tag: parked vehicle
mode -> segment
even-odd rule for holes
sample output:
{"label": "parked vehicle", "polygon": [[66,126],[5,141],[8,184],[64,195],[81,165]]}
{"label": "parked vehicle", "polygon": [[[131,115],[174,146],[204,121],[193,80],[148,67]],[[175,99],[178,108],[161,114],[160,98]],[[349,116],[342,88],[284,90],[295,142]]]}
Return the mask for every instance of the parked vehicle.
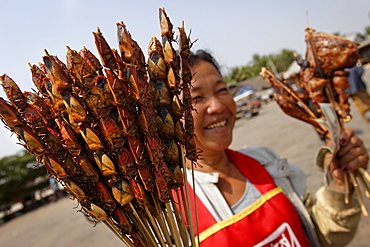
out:
{"label": "parked vehicle", "polygon": [[259,114],[259,112],[261,105],[261,100],[257,98],[253,98],[245,102],[237,104],[236,117],[239,118],[243,117],[248,118],[250,118]]}
{"label": "parked vehicle", "polygon": [[235,101],[237,106],[236,115],[237,118],[245,117],[246,118],[250,118],[254,116],[258,115],[262,102],[260,98],[257,95],[255,91],[252,87],[246,86],[241,87],[238,92],[234,98],[234,102]]}

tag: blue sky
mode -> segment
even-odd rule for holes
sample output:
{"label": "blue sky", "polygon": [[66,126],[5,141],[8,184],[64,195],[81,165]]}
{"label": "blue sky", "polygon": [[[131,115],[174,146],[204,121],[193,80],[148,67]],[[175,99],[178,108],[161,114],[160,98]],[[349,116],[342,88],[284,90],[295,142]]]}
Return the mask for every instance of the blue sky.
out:
{"label": "blue sky", "polygon": [[[30,1],[22,0],[8,1],[2,0],[0,4],[1,13],[0,18],[0,74],[6,73],[16,81],[23,91],[29,91],[34,88],[27,63],[36,64],[42,61],[45,48],[51,55],[56,55],[65,62],[66,45],[78,51],[84,46],[96,54],[92,33],[98,26],[112,48],[117,48],[116,35],[116,22],[124,21],[133,38],[138,42],[142,49],[146,52],[151,35],[160,36],[159,27],[158,8],[165,7],[166,11],[175,27],[179,27],[184,20],[186,31],[191,30],[191,38],[199,40],[193,45],[193,50],[202,48],[211,50],[226,72],[230,67],[246,65],[252,60],[253,54],[265,55],[278,52],[284,48],[294,50],[301,54],[305,53],[304,28],[308,26],[322,32],[332,33],[337,31],[347,34],[354,32],[363,32],[364,28],[370,24],[369,14],[370,10],[370,0],[313,0],[309,1],[289,0],[274,1],[270,0],[235,0],[223,1],[215,0],[197,1],[193,0],[183,1],[131,1],[107,0],[103,1],[93,0],[36,0]],[[22,149],[15,137],[10,137],[10,133],[0,122],[0,157],[13,154]],[[6,96],[0,89],[0,97]]]}

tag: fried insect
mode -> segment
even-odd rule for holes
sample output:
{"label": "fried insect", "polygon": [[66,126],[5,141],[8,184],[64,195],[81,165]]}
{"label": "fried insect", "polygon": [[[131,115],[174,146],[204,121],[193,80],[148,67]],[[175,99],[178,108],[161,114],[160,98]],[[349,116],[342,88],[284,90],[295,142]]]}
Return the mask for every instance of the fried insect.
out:
{"label": "fried insect", "polygon": [[17,108],[18,111],[23,112],[25,109],[27,103],[26,101],[26,97],[25,97],[20,89],[13,79],[8,76],[9,75],[3,74],[5,75],[0,76],[0,81],[3,83],[1,84],[5,93],[7,97],[13,105],[13,106]]}
{"label": "fried insect", "polygon": [[193,162],[196,162],[197,158],[197,151],[194,138],[194,128],[192,112],[194,110],[192,106],[192,102],[190,93],[191,81],[192,78],[191,73],[189,61],[190,52],[190,48],[192,45],[190,41],[190,37],[187,36],[185,32],[184,24],[183,22],[182,27],[179,27],[179,48],[181,67],[180,71],[182,80],[181,81],[182,92],[183,98],[182,103],[183,101],[185,128],[185,143],[186,157]]}
{"label": "fried insect", "polygon": [[14,130],[14,128],[22,126],[25,124],[24,121],[22,121],[20,113],[10,104],[7,101],[0,97],[0,115],[1,119],[5,124],[6,126],[12,130]]}
{"label": "fried insect", "polygon": [[[162,7],[160,14],[162,44],[153,36],[150,41],[147,61],[138,43],[133,38],[122,21],[117,24],[118,50],[110,47],[99,28],[92,33],[100,60],[85,46],[78,52],[67,45],[66,63],[45,51],[46,55],[41,58],[43,62],[36,65],[29,64],[33,83],[38,89],[34,92],[22,92],[16,82],[5,74],[0,79],[8,101],[0,97],[0,118],[8,129],[17,135],[20,142],[31,154],[35,155],[38,163],[43,164],[48,174],[60,182],[81,207],[81,212],[97,221],[102,221],[128,246],[154,246],[171,244],[173,237],[177,245],[188,246],[188,237],[177,229],[183,221],[177,211],[170,210],[172,202],[172,189],[179,189],[185,195],[183,179],[183,145],[188,146],[188,150],[196,150],[190,116],[192,109],[188,101],[191,76],[189,67],[186,63],[190,47],[190,41],[184,30],[180,28],[180,56],[171,45],[174,41],[173,25]],[[341,75],[336,76],[339,85]]]}
{"label": "fried insect", "polygon": [[95,43],[99,54],[103,65],[104,66],[108,68],[113,70],[117,69],[117,64],[114,57],[113,53],[108,43],[103,36],[99,28],[97,28],[97,32],[93,32],[95,40]]}
{"label": "fried insect", "polygon": [[114,181],[112,185],[112,193],[114,197],[119,203],[122,207],[123,206],[132,201],[135,197],[132,189],[129,183],[126,181],[122,179],[121,179]]}

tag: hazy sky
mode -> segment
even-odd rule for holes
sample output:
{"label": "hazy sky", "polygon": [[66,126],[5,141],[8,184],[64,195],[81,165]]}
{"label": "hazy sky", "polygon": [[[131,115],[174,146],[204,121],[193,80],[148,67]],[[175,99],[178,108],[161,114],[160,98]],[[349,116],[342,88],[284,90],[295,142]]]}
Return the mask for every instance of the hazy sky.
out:
{"label": "hazy sky", "polygon": [[[151,35],[160,36],[158,8],[165,7],[166,11],[175,27],[181,26],[181,22],[185,20],[185,27],[187,31],[191,30],[191,40],[199,39],[194,45],[193,50],[204,48],[211,50],[224,69],[248,64],[252,59],[253,54],[263,55],[280,52],[283,48],[294,50],[301,54],[305,54],[304,28],[308,26],[316,30],[328,33],[339,32],[346,34],[354,32],[363,32],[364,28],[369,25],[370,0],[313,0],[309,1],[289,0],[274,1],[270,0],[233,0],[225,1],[213,0],[161,1],[77,0],[35,0],[31,1],[21,0],[10,1],[0,0],[0,74],[6,73],[17,82],[23,91],[29,91],[33,88],[28,63],[35,64],[42,61],[45,49],[52,55],[56,55],[65,62],[66,45],[78,51],[84,46],[96,54],[92,33],[98,26],[112,48],[117,48],[116,35],[116,22],[124,21],[132,36],[146,53]],[[10,133],[0,122],[0,157],[14,154],[21,149],[15,137],[10,138]],[[6,97],[1,89],[0,96]]]}

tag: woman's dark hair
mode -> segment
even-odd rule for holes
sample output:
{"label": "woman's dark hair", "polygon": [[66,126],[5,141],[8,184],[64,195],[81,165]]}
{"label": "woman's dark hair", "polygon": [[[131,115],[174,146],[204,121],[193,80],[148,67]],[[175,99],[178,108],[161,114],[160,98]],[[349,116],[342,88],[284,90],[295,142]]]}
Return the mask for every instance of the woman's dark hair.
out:
{"label": "woman's dark hair", "polygon": [[197,62],[202,61],[208,62],[212,64],[220,74],[221,76],[219,65],[213,56],[208,51],[200,49],[201,50],[197,50],[195,53],[191,52],[189,59],[190,66],[194,66]]}

